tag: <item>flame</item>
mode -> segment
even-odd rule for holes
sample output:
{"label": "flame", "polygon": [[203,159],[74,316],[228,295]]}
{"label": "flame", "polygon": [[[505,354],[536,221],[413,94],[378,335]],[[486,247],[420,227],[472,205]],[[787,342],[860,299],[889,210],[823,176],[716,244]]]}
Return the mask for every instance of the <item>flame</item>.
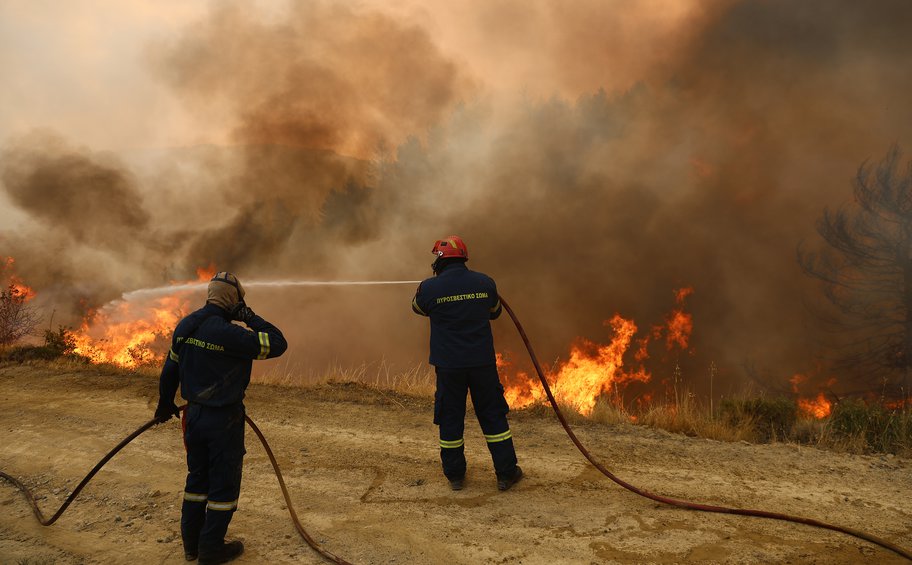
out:
{"label": "flame", "polygon": [[80,329],[74,332],[75,345],[74,353],[86,357],[93,363],[110,363],[127,368],[162,362],[170,342],[171,332],[187,310],[188,301],[185,296],[168,296],[155,299],[149,304],[138,304],[122,301],[117,301],[87,315]]}
{"label": "flame", "polygon": [[[584,415],[590,414],[600,396],[612,392],[621,393],[631,382],[649,382],[652,376],[642,365],[649,358],[648,347],[651,339],[660,340],[664,336],[666,346],[669,351],[676,349],[687,350],[693,327],[692,316],[684,311],[684,301],[694,290],[689,287],[674,290],[676,307],[666,318],[665,324],[653,326],[650,333],[643,337],[636,338],[637,326],[634,322],[616,314],[604,323],[612,329],[611,341],[606,344],[600,344],[578,337],[571,346],[568,360],[553,367],[545,376],[557,401],[573,408]],[[503,379],[506,399],[512,408],[519,409],[544,400],[545,396],[540,384],[525,372],[517,370],[505,357],[498,354],[497,365]],[[636,366],[625,369],[624,355],[631,349],[631,345],[635,345],[632,356]],[[636,402],[649,403],[652,399],[651,395],[643,395]]]}
{"label": "flame", "polygon": [[693,329],[693,324],[692,315],[684,311],[684,301],[686,297],[693,293],[693,288],[688,287],[674,290],[677,306],[668,317],[666,321],[667,334],[666,337],[666,347],[670,351],[677,347],[683,350],[687,349],[690,335]]}
{"label": "flame", "polygon": [[832,403],[828,400],[826,398],[823,392],[820,392],[815,399],[802,398],[798,399],[798,406],[801,411],[818,419],[824,418],[830,415],[832,407]]}
{"label": "flame", "polygon": [[514,369],[514,364],[500,353],[496,353],[496,365],[502,376],[502,380],[506,381],[504,387],[504,396],[510,408],[519,409],[532,405],[545,399],[545,393],[539,382],[529,377],[528,373]]}
{"label": "flame", "polygon": [[[632,381],[648,382],[652,376],[641,366],[631,371],[625,371],[623,357],[632,343],[638,326],[633,322],[617,314],[605,323],[613,330],[613,337],[608,344],[599,344],[580,338],[571,347],[569,359],[553,368],[546,377],[555,399],[559,402],[570,406],[582,414],[590,415],[598,397]],[[500,354],[496,354],[497,366],[503,376],[505,397],[510,407],[518,410],[544,400],[545,394],[539,382],[529,377],[528,373],[514,369],[513,364]],[[637,357],[645,346],[643,340],[638,340],[641,348],[637,353]]]}
{"label": "flame", "polygon": [[[789,379],[792,388],[792,392],[798,395],[797,403],[799,410],[803,413],[816,418],[821,419],[830,415],[832,408],[832,402],[828,400],[823,392],[819,392],[815,398],[801,397],[801,385],[811,380],[810,375],[797,373]],[[831,387],[836,383],[836,379],[832,377],[827,380],[827,386]]]}
{"label": "flame", "polygon": [[15,276],[11,276],[9,286],[15,294],[23,298],[26,303],[36,297],[36,292],[28,286],[19,278]]}
{"label": "flame", "polygon": [[218,272],[214,263],[210,263],[207,267],[199,267],[196,269],[197,279],[200,282],[207,282],[211,280],[215,275]]}
{"label": "flame", "polygon": [[[86,357],[93,363],[110,363],[126,368],[134,368],[145,365],[156,365],[162,363],[170,345],[170,338],[175,326],[190,310],[192,293],[184,291],[171,295],[139,301],[116,300],[97,310],[89,308],[79,329],[73,332],[76,345],[74,353]],[[210,280],[216,271],[214,265],[196,270],[197,279],[190,281],[171,281],[176,285]]]}
{"label": "flame", "polygon": [[907,410],[909,406],[912,401],[908,398],[898,400],[890,401],[882,401],[882,405],[887,409],[892,410]]}
{"label": "flame", "polygon": [[623,356],[629,347],[637,330],[636,324],[616,314],[606,323],[612,327],[614,334],[609,344],[599,345],[583,339],[571,347],[570,358],[555,371],[553,393],[558,401],[571,406],[585,416],[591,413],[599,396],[616,388],[620,383],[635,380],[646,382],[652,377],[642,367],[630,372],[623,371]]}
{"label": "flame", "polygon": [[634,357],[636,361],[641,362],[649,358],[648,352],[649,336],[642,338],[638,339],[637,342],[639,345]]}
{"label": "flame", "polygon": [[5,257],[0,263],[0,275],[7,273],[3,278],[6,278],[8,282],[4,286],[4,290],[9,289],[10,292],[23,300],[23,302],[27,302],[35,298],[36,293],[32,288],[25,284],[23,280],[14,273],[14,267],[15,259],[12,257]]}

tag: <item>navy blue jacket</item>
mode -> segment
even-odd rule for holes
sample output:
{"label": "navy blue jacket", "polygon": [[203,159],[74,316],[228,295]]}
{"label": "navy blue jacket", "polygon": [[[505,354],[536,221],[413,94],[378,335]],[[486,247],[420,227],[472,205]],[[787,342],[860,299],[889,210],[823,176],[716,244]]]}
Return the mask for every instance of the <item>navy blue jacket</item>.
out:
{"label": "navy blue jacket", "polygon": [[251,374],[252,360],[279,357],[287,348],[287,343],[280,330],[256,314],[248,325],[253,331],[232,323],[230,313],[215,304],[207,304],[180,321],[175,329],[170,350],[160,377],[160,400],[165,401],[173,400],[179,383],[182,397],[191,402],[214,407],[226,406],[242,402]]}
{"label": "navy blue jacket", "polygon": [[415,313],[429,317],[431,326],[429,364],[442,368],[458,368],[477,367],[495,364],[495,354],[490,320],[495,319],[501,314],[502,308],[494,281],[485,274],[468,270],[464,263],[457,262],[444,267],[439,274],[421,282],[411,305]]}

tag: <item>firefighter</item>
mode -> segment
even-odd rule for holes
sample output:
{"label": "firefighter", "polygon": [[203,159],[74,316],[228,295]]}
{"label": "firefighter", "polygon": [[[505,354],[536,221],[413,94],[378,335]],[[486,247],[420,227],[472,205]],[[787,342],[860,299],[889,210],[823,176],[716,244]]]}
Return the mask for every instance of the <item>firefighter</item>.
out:
{"label": "firefighter", "polygon": [[490,321],[501,314],[502,308],[494,281],[486,275],[469,270],[465,264],[468,259],[467,247],[459,236],[450,236],[435,243],[432,252],[436,258],[432,266],[435,276],[424,280],[419,286],[412,303],[413,312],[430,318],[430,364],[436,368],[436,383],[434,423],[439,426],[440,454],[443,470],[453,490],[461,490],[464,486],[466,467],[464,448],[464,430],[467,392],[471,392],[472,402],[494,464],[498,489],[504,492],[521,479],[522,471],[518,465],[507,417],[508,407],[498,375]]}
{"label": "firefighter", "polygon": [[[219,272],[209,281],[207,302],[204,306],[181,320],[174,331],[171,348],[160,375],[159,402],[154,416],[162,423],[179,412],[173,400],[179,384],[182,397],[189,402],[182,418],[188,470],[182,508],[181,531],[186,560],[191,561],[198,557],[201,565],[229,562],[244,552],[241,541],[224,542],[227,528],[237,508],[245,450],[244,443],[245,411],[243,400],[250,378],[253,359],[277,358],[287,349],[287,343],[280,330],[253,312],[244,301],[245,291],[236,276],[227,272]],[[247,325],[250,329],[234,324],[232,319]]]}

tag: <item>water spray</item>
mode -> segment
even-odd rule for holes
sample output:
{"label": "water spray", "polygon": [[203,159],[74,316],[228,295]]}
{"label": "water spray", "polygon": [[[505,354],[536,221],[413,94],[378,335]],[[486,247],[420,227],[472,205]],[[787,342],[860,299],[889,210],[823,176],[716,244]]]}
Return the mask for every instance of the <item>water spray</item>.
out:
{"label": "water spray", "polygon": [[[401,280],[391,281],[387,280],[369,281],[344,280],[338,281],[313,280],[254,280],[242,283],[244,288],[273,288],[335,286],[373,286],[419,284],[421,280]],[[122,295],[122,300],[128,301],[138,298],[168,295],[173,293],[205,290],[209,283],[205,282],[189,283],[145,288],[127,292]]]}

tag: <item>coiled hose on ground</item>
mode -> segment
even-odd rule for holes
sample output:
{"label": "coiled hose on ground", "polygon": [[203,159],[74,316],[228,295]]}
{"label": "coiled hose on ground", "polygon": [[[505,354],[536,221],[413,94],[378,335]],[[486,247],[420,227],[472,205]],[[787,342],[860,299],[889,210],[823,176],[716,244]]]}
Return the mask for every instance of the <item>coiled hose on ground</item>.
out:
{"label": "coiled hose on ground", "polygon": [[[552,393],[526,333],[511,307],[501,296],[500,300],[516,327],[523,341],[553,410],[568,436],[584,457],[603,474],[622,487],[640,496],[665,504],[691,510],[759,517],[808,525],[843,533],[882,547],[912,561],[912,553],[892,543],[862,531],[826,523],[817,520],[758,510],[732,508],[703,504],[657,495],[639,488],[617,477],[589,453],[571,429]],[[38,521],[45,526],[50,526],[58,519],[89,481],[112,457],[137,437],[159,422],[153,419],[143,425],[123,440],[103,457],[77,486],[51,518],[46,520],[31,492],[21,481],[0,470],[0,478],[6,479],[17,487],[27,499]],[[329,561],[342,565],[352,565],[320,546],[305,530],[299,520],[293,506],[279,466],[266,439],[252,420],[245,414],[245,419],[262,444],[271,462],[293,523],[299,534],[311,548]]]}

